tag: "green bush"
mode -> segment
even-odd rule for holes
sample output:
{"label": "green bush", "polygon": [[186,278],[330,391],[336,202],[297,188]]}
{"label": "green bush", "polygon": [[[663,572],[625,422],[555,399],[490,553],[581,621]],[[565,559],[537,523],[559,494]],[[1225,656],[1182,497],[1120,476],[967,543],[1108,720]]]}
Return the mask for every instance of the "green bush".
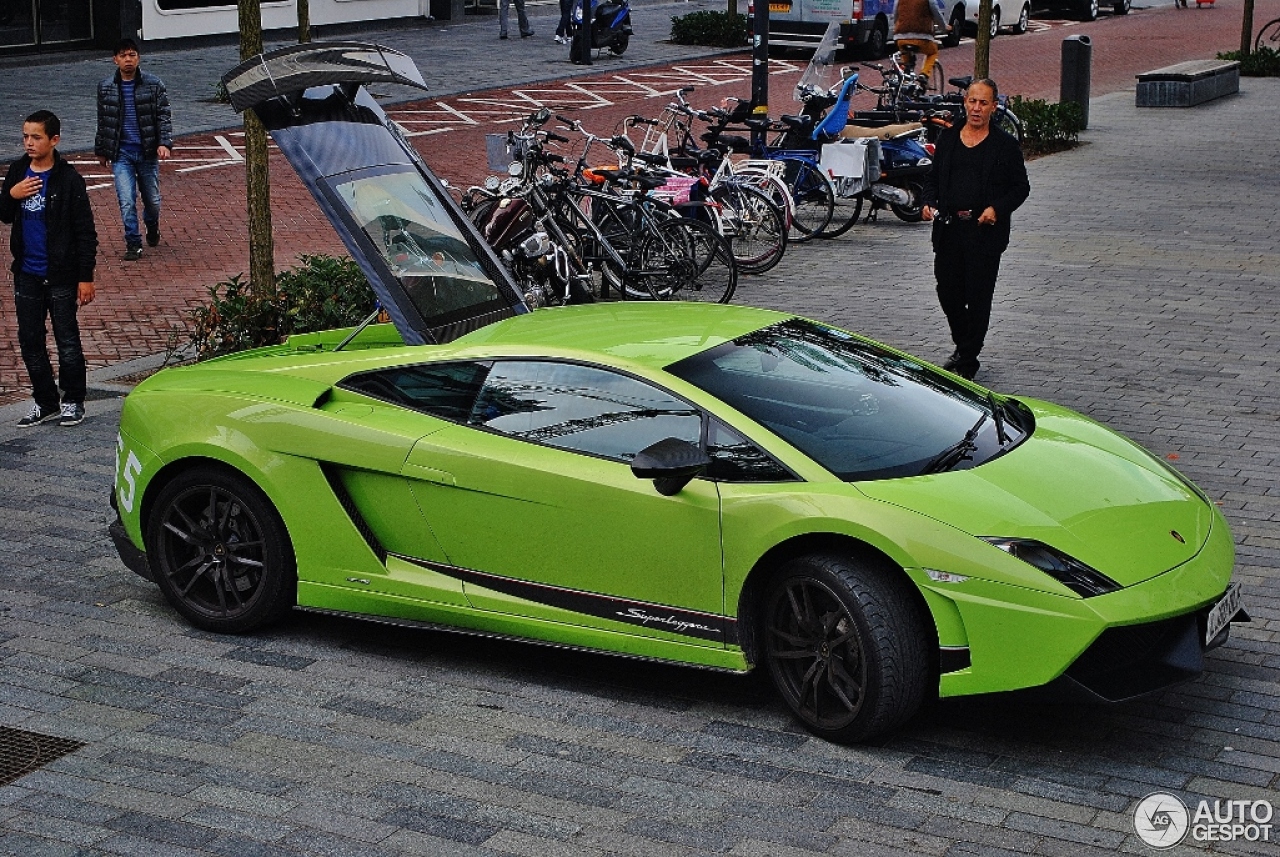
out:
{"label": "green bush", "polygon": [[1238,51],[1225,52],[1217,54],[1217,59],[1224,60],[1234,60],[1240,62],[1240,72],[1241,76],[1258,77],[1275,77],[1280,76],[1280,51],[1263,46],[1247,55],[1243,55]]}
{"label": "green bush", "polygon": [[209,302],[188,312],[191,344],[201,360],[241,350],[278,343],[291,334],[345,327],[359,323],[373,311],[376,299],[365,276],[351,259],[319,255],[301,255],[299,266],[277,274],[275,297],[264,298],[251,290],[240,274],[208,288]]}
{"label": "green bush", "polygon": [[720,47],[740,47],[745,45],[748,37],[746,16],[741,14],[730,15],[726,12],[712,11],[698,11],[682,16],[672,16],[671,42],[684,45],[702,45]]}
{"label": "green bush", "polygon": [[1078,145],[1078,134],[1083,122],[1083,112],[1080,105],[1074,102],[1052,103],[1038,99],[1027,99],[1020,96],[1011,96],[1008,107],[1021,119],[1023,130],[1023,148],[1025,153],[1033,155],[1062,151]]}

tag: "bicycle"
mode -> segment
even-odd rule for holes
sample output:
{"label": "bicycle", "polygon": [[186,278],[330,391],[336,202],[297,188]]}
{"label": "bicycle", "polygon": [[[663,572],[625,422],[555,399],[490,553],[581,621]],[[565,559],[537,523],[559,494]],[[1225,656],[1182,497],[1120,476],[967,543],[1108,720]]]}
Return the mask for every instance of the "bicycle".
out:
{"label": "bicycle", "polygon": [[1276,18],[1263,25],[1259,31],[1255,41],[1255,52],[1265,47],[1271,50],[1280,50],[1280,18]]}

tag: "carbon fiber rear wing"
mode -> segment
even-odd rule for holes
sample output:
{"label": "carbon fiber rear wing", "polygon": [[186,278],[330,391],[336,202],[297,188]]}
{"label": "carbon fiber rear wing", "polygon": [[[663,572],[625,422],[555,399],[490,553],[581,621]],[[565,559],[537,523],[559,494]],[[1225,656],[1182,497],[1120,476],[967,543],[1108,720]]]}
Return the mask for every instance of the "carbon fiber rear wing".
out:
{"label": "carbon fiber rear wing", "polygon": [[409,57],[390,48],[365,43],[331,42],[289,46],[259,55],[240,64],[222,77],[233,109],[242,112],[272,98],[300,92],[312,87],[335,84],[394,83],[428,89],[418,69]]}

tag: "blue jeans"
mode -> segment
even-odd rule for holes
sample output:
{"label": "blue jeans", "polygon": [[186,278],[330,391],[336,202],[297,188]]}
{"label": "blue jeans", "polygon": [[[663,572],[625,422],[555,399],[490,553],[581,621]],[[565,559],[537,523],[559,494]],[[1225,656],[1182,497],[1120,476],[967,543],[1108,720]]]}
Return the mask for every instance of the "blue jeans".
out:
{"label": "blue jeans", "polygon": [[17,324],[20,351],[33,387],[33,397],[45,412],[59,409],[59,395],[47,349],[45,318],[51,320],[59,361],[58,378],[62,386],[62,402],[83,404],[86,393],[86,363],[83,353],[77,317],[78,303],[78,283],[51,285],[47,280],[20,271],[14,275]]}
{"label": "blue jeans", "polygon": [[158,231],[161,201],[159,185],[159,161],[157,157],[148,158],[140,154],[131,154],[122,149],[117,159],[112,164],[113,176],[124,227],[126,247],[141,247],[143,242],[138,223],[136,201],[140,190],[143,203],[143,219],[148,231]]}

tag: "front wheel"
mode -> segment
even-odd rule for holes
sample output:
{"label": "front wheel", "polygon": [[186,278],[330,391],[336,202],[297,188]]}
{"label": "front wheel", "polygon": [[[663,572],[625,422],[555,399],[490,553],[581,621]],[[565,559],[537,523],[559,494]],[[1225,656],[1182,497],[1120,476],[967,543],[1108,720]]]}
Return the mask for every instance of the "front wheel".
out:
{"label": "front wheel", "polygon": [[1098,0],[1080,0],[1080,4],[1078,8],[1079,16],[1081,20],[1086,22],[1095,20],[1098,16],[1099,6]]}
{"label": "front wheel", "polygon": [[991,9],[990,28],[990,37],[993,39],[997,37],[1000,29],[1000,11],[996,8]]}
{"label": "front wheel", "polygon": [[727,182],[711,187],[709,194],[712,203],[719,206],[722,232],[729,241],[739,272],[758,274],[768,271],[778,264],[785,252],[787,244],[787,230],[785,216],[764,191],[752,185],[735,182]]}
{"label": "front wheel", "polygon": [[1131,9],[1131,0],[1119,0],[1119,2],[1115,2],[1113,6],[1113,13],[1116,15],[1127,15]]}
{"label": "front wheel", "polygon": [[172,606],[196,627],[219,633],[244,633],[281,618],[296,602],[296,565],[290,538],[278,513],[261,491],[242,474],[220,468],[200,467],[182,473],[162,488],[150,510],[145,536],[150,565],[161,591]]}
{"label": "front wheel", "polygon": [[1024,4],[1021,9],[1018,17],[1012,29],[1013,33],[1017,35],[1025,34],[1029,28],[1029,4]]}
{"label": "front wheel", "polygon": [[835,742],[865,741],[888,733],[904,725],[924,704],[937,680],[930,649],[933,636],[920,607],[907,589],[910,580],[894,569],[834,554],[818,554],[790,560],[781,570],[767,590],[763,614],[764,655],[773,682],[790,709],[813,734]]}

